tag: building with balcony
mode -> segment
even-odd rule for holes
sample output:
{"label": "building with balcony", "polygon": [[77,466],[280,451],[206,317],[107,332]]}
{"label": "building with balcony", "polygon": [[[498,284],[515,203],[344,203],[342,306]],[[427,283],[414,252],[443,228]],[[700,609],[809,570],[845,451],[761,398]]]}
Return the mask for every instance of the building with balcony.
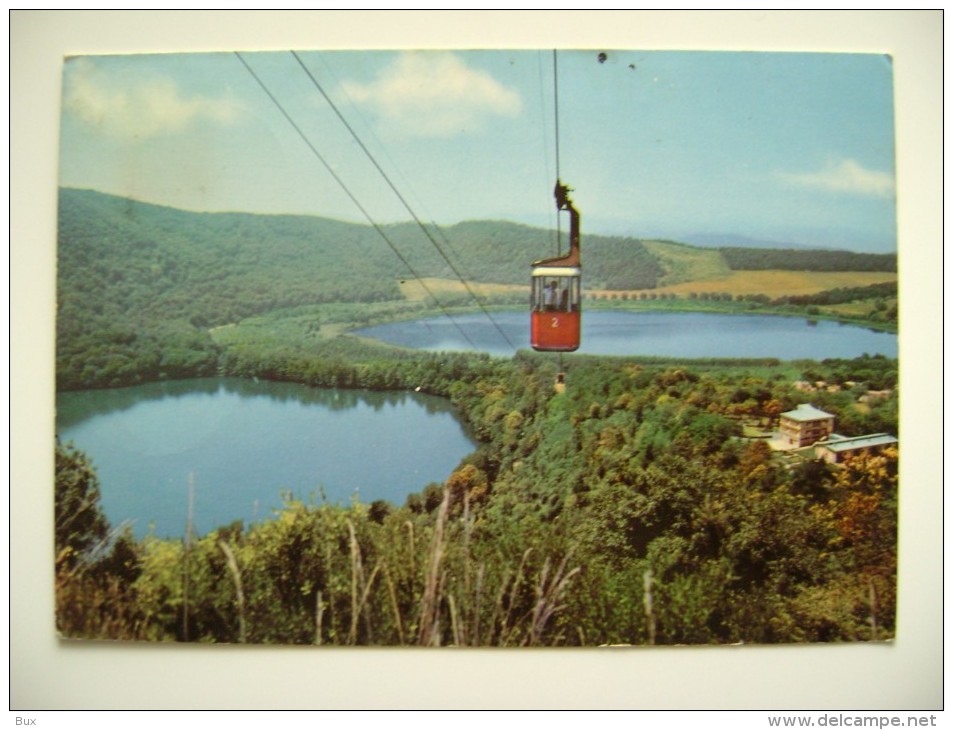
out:
{"label": "building with balcony", "polygon": [[810,404],[800,404],[796,409],[780,414],[780,421],[779,428],[782,442],[790,448],[799,448],[812,445],[819,441],[827,440],[833,432],[835,416],[819,409]]}

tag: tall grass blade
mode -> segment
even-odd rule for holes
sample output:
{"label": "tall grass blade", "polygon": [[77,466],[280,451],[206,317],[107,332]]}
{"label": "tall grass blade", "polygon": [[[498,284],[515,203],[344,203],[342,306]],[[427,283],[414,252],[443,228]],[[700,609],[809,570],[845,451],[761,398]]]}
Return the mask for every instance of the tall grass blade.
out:
{"label": "tall grass blade", "polygon": [[219,540],[219,546],[226,558],[226,563],[235,586],[237,604],[238,606],[239,628],[239,643],[246,643],[247,633],[246,635],[245,601],[240,571],[233,551],[225,540]]}
{"label": "tall grass blade", "polygon": [[421,605],[418,643],[426,646],[437,645],[439,636],[438,631],[438,617],[440,597],[440,567],[444,549],[444,533],[449,505],[449,491],[445,489],[436,520]]}

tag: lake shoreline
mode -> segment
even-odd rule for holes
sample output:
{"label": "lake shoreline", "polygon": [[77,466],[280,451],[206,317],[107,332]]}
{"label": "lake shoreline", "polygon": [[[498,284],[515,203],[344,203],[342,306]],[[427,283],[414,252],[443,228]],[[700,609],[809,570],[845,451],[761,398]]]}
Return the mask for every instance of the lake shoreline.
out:
{"label": "lake shoreline", "polygon": [[356,499],[367,504],[382,500],[398,506],[431,483],[441,483],[480,445],[464,417],[448,398],[405,390],[377,391],[319,388],[290,383],[227,377],[191,379],[120,388],[62,393],[57,396],[57,439],[64,444],[71,443],[91,457],[101,478],[103,506],[111,525],[133,523],[135,535],[180,536],[185,528],[189,483],[196,484],[196,532],[200,534],[238,520],[249,524],[268,517],[289,498],[311,498],[327,504],[346,504]]}
{"label": "lake shoreline", "polygon": [[[583,313],[583,345],[574,355],[669,358],[681,360],[821,360],[831,358],[848,359],[868,354],[897,358],[896,334],[860,325],[788,314],[767,314],[747,312],[726,313],[715,310],[615,308],[593,308]],[[492,356],[513,356],[518,350],[528,349],[528,319],[521,310],[507,309],[491,312],[418,317],[351,329],[348,333],[352,338],[409,351],[485,352]]]}
{"label": "lake shoreline", "polygon": [[[808,320],[829,321],[898,335],[899,328],[896,322],[874,320],[864,317],[854,317],[821,311],[809,311],[806,307],[734,302],[677,299],[663,300],[627,300],[584,299],[583,310],[647,312],[659,311],[674,312],[793,317]],[[497,303],[487,302],[481,306],[473,305],[447,306],[441,311],[452,316],[486,313],[527,311],[523,308],[509,303]],[[373,325],[431,317],[434,313],[422,312],[419,308],[411,311],[396,311],[383,313],[374,319]],[[344,331],[350,332],[369,325],[352,323],[341,325]]]}

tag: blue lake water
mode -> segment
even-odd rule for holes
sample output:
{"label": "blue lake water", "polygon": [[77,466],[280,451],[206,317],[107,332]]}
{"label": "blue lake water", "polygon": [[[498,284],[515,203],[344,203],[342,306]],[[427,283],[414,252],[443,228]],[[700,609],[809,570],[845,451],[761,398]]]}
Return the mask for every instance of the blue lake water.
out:
{"label": "blue lake water", "polygon": [[[810,321],[802,317],[681,312],[591,310],[584,312],[582,320],[582,343],[578,353],[602,355],[635,355],[695,358],[777,358],[781,360],[843,358],[880,354],[894,359],[898,354],[897,335],[829,321]],[[392,323],[355,330],[356,334],[397,345],[431,351],[460,351],[477,349],[496,355],[512,355],[515,348],[529,348],[529,316],[525,311],[492,312],[492,319],[482,314],[437,317]]]}
{"label": "blue lake water", "polygon": [[113,527],[129,520],[137,537],[148,534],[151,525],[159,537],[182,536],[187,522],[190,474],[194,487],[193,526],[197,535],[239,519],[248,523],[271,517],[273,509],[280,507],[282,490],[291,490],[299,500],[323,490],[329,502],[348,503],[354,496],[367,503],[380,499],[403,505],[407,495],[435,482],[442,482],[475,446],[446,400],[416,393],[382,393],[312,388],[294,384],[228,379],[199,379],[106,390],[70,392],[57,394],[57,432],[63,444],[71,441],[91,458],[100,478],[103,510]]}
{"label": "blue lake water", "polygon": [[[366,503],[379,499],[402,505],[408,494],[445,479],[475,445],[446,400],[414,393],[373,393],[224,378],[180,381],[117,389],[60,393],[57,397],[57,435],[88,453],[100,477],[104,512],[113,526],[128,521],[140,538],[152,529],[159,537],[182,536],[187,521],[190,479],[194,485],[193,529],[200,534],[239,519],[248,523],[268,518],[280,504],[283,489],[305,499],[322,493],[330,502],[345,503],[356,497]],[[897,336],[858,327],[792,317],[596,310],[584,313],[582,354],[651,355],[696,358],[718,357],[799,359],[852,358],[866,353],[897,357]],[[495,312],[492,321],[483,315],[431,318],[366,328],[358,333],[395,344],[432,351],[481,350],[499,355],[512,355],[513,347],[528,348],[528,315],[524,312]]]}

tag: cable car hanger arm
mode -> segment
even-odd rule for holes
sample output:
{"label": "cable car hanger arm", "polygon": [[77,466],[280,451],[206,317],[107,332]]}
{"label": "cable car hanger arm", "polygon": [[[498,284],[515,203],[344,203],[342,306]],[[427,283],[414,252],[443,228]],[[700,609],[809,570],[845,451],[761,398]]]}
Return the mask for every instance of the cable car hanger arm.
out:
{"label": "cable car hanger arm", "polygon": [[580,214],[569,197],[569,193],[572,189],[557,180],[554,190],[554,195],[556,202],[557,211],[567,210],[570,215],[570,249],[567,255],[544,259],[534,262],[533,266],[562,266],[579,267],[581,263],[580,242]]}

